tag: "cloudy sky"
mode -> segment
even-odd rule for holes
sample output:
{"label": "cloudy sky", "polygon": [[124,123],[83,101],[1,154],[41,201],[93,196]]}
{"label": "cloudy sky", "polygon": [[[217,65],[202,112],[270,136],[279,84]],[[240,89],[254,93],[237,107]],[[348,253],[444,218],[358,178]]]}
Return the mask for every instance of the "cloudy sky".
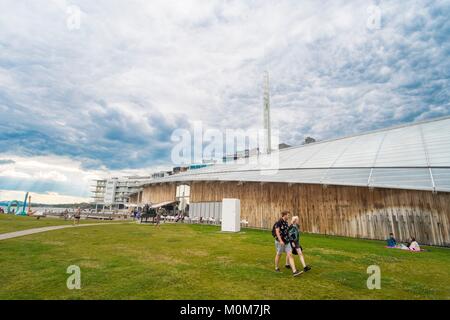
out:
{"label": "cloudy sky", "polygon": [[129,1],[0,0],[0,200],[16,197],[29,190],[45,202],[75,201],[88,197],[90,180],[104,175],[143,174],[170,166],[171,134],[176,129],[190,129],[195,121],[202,121],[204,128],[231,129],[246,129],[259,127],[262,121],[262,80],[264,69],[270,72],[273,123],[280,130],[280,141],[299,145],[307,135],[321,140],[450,114],[450,1],[303,1],[299,0],[251,1],[206,0],[202,1],[133,0]]}

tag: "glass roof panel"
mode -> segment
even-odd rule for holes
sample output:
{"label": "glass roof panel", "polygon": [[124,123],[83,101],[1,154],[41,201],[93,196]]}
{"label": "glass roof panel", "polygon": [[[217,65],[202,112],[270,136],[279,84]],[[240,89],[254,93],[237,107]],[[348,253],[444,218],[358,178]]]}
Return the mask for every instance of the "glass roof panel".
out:
{"label": "glass roof panel", "polygon": [[450,191],[450,168],[433,168],[432,171],[433,177],[437,191]]}
{"label": "glass roof panel", "polygon": [[428,168],[374,168],[369,185],[375,187],[399,187],[416,189],[425,190],[432,190],[433,188],[430,173]]}

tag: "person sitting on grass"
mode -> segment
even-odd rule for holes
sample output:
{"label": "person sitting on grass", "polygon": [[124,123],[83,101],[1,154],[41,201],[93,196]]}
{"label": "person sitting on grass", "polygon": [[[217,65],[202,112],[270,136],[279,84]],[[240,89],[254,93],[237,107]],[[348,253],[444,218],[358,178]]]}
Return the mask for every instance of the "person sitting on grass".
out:
{"label": "person sitting on grass", "polygon": [[281,214],[281,218],[275,223],[272,229],[272,235],[274,236],[275,240],[276,255],[275,258],[275,271],[280,273],[279,265],[279,261],[281,256],[283,252],[286,252],[287,258],[293,272],[294,277],[299,275],[304,272],[296,270],[294,261],[292,257],[292,248],[289,242],[288,227],[289,212],[284,210]]}
{"label": "person sitting on grass", "polygon": [[395,248],[403,250],[413,251],[415,252],[426,251],[422,249],[421,249],[418,243],[415,239],[414,237],[411,237],[406,244],[400,243],[393,247],[391,247],[387,246],[390,248]]}
{"label": "person sitting on grass", "polygon": [[[302,252],[302,248],[299,242],[300,233],[299,228],[299,217],[297,216],[293,216],[295,217],[292,217],[291,225],[289,227],[288,231],[290,242],[293,252],[293,254],[297,254],[303,267],[304,272],[311,270],[310,266],[306,265],[304,257]],[[286,268],[290,268],[290,266],[288,261],[286,258],[286,262],[285,266]]]}
{"label": "person sitting on grass", "polygon": [[397,243],[395,238],[394,237],[393,233],[390,233],[389,238],[387,240],[387,247],[393,248],[397,246]]}
{"label": "person sitting on grass", "polygon": [[421,251],[421,249],[418,243],[413,236],[411,239],[411,241],[408,247],[410,251]]}

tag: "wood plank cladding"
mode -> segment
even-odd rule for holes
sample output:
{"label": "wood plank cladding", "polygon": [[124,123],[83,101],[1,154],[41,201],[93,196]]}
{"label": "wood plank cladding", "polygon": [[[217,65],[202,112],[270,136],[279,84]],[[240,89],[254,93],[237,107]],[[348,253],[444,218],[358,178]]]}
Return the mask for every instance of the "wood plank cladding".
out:
{"label": "wood plank cladding", "polygon": [[133,203],[135,204],[139,202],[138,200],[139,194],[140,193],[137,193],[130,195],[129,199],[129,203]]}
{"label": "wood plank cladding", "polygon": [[158,184],[145,187],[142,193],[142,199],[140,202],[143,204],[150,203],[150,202],[154,204],[163,202],[168,201],[176,201],[176,184],[166,183],[164,184]]}
{"label": "wood plank cladding", "polygon": [[[372,190],[363,187],[331,186],[323,187],[322,185],[275,183],[248,183],[238,184],[234,182],[194,182],[191,186],[191,203],[198,202],[220,201],[224,198],[237,198],[241,200],[241,218],[248,220],[250,227],[270,229],[279,216],[280,211],[289,210],[292,214],[300,216],[301,229],[305,232],[373,239],[386,239],[391,231],[398,240],[404,241],[413,236],[422,244],[450,246],[450,193],[433,193],[424,191],[385,189],[377,188]],[[145,190],[144,194],[150,194],[157,199],[151,202],[170,200],[175,197],[175,186],[169,185],[158,185]],[[168,198],[171,191],[172,198]]]}

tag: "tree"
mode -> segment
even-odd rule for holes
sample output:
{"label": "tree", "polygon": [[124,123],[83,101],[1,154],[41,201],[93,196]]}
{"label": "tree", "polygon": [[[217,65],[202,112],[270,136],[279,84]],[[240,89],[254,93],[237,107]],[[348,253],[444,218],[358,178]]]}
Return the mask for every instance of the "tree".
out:
{"label": "tree", "polygon": [[313,138],[308,136],[307,138],[306,136],[304,143],[302,144],[308,144],[316,142],[316,139]]}

